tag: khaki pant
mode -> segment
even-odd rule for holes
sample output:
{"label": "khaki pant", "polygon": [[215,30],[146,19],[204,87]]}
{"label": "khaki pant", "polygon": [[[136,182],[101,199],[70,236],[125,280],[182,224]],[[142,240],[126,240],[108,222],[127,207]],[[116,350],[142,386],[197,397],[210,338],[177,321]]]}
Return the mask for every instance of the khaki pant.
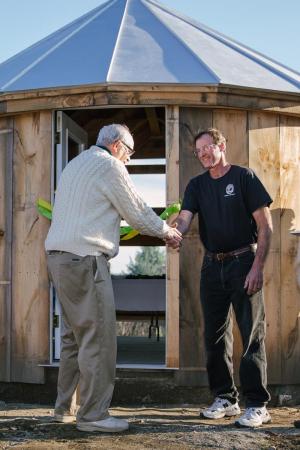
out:
{"label": "khaki pant", "polygon": [[47,257],[49,273],[57,293],[61,305],[62,315],[61,344],[61,354],[58,381],[58,394],[55,407],[56,414],[73,413],[72,397],[79,381],[80,399],[80,407],[77,414],[77,421],[95,421],[107,418],[114,387],[116,358],[116,336],[114,299],[111,279],[108,268],[108,262],[104,256],[95,257],[91,256],[81,257],[77,255],[65,252],[50,252]]}

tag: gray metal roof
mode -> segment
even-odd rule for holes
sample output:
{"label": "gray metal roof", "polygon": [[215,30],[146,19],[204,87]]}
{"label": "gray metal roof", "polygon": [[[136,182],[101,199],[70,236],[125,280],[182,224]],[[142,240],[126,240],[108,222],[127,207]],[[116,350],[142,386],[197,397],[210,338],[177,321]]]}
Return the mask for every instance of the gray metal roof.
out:
{"label": "gray metal roof", "polygon": [[0,91],[5,92],[23,90],[108,83],[166,83],[215,85],[220,84],[300,93],[300,74],[249,48],[191,19],[177,13],[152,0],[110,0],[8,60],[0,65]]}

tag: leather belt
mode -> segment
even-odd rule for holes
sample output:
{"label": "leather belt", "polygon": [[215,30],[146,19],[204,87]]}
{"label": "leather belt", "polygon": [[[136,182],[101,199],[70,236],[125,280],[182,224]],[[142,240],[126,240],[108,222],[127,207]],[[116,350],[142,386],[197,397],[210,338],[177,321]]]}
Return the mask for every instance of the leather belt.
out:
{"label": "leather belt", "polygon": [[205,255],[218,261],[222,261],[227,258],[232,257],[234,257],[249,251],[255,253],[256,247],[256,245],[249,245],[244,247],[228,252],[215,253],[208,251],[205,252]]}

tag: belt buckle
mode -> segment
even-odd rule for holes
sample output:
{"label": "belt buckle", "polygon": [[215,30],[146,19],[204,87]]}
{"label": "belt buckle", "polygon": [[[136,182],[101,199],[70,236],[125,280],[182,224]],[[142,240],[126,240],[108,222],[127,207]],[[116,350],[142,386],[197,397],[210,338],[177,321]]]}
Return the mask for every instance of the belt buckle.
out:
{"label": "belt buckle", "polygon": [[220,252],[222,253],[217,253],[216,256],[217,261],[221,261],[224,260],[225,254],[226,253]]}

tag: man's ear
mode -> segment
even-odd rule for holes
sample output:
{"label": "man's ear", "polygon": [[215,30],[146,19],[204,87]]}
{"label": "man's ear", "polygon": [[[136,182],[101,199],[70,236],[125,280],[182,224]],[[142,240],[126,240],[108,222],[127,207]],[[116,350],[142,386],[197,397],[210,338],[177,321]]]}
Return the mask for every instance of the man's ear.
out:
{"label": "man's ear", "polygon": [[121,141],[117,140],[113,142],[110,147],[111,147],[111,150],[113,154],[117,153],[119,144],[119,142]]}
{"label": "man's ear", "polygon": [[226,144],[227,143],[223,142],[219,144],[219,147],[221,151],[225,153],[226,149]]}

